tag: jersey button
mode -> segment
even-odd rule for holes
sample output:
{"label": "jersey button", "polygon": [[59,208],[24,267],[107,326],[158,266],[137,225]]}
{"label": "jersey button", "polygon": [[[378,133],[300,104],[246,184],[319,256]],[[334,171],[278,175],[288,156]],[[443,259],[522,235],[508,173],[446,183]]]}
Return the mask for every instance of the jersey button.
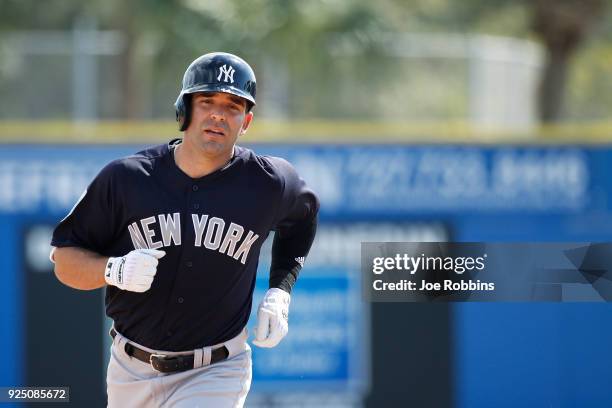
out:
{"label": "jersey button", "polygon": [[193,185],[192,188],[193,191],[198,191],[199,187],[197,185]]}
{"label": "jersey button", "polygon": [[171,331],[167,331],[166,335],[168,336],[166,337],[171,337],[172,336],[172,332]]}
{"label": "jersey button", "polygon": [[198,205],[200,204],[195,203],[197,204],[194,204],[193,208],[197,210],[197,208],[198,210],[200,206]]}
{"label": "jersey button", "polygon": [[184,298],[182,297],[180,297],[177,299],[178,303],[182,304],[184,302]]}
{"label": "jersey button", "polygon": [[191,266],[192,268],[193,264],[191,261],[187,261],[186,264],[186,266],[190,268]]}

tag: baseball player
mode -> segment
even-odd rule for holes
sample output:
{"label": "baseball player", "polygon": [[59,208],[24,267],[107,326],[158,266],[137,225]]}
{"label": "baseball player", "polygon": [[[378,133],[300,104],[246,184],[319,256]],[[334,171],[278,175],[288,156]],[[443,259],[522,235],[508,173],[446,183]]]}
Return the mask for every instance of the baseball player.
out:
{"label": "baseball player", "polygon": [[106,287],[106,313],[114,322],[110,333],[113,339],[107,377],[108,403],[110,407],[239,407],[243,405],[251,383],[251,353],[245,328],[250,313],[260,249],[270,231],[275,230],[268,290],[258,308],[254,344],[261,347],[275,347],[287,333],[290,294],[315,236],[319,204],[317,198],[287,161],[276,157],[257,156],[253,151],[234,144],[252,123],[256,91],[256,78],[250,66],[238,56],[225,53],[210,53],[197,58],[186,70],[175,108],[183,137],[114,161],[103,168],[71,211],[54,230],[51,255],[57,278],[68,286],[84,290]]}

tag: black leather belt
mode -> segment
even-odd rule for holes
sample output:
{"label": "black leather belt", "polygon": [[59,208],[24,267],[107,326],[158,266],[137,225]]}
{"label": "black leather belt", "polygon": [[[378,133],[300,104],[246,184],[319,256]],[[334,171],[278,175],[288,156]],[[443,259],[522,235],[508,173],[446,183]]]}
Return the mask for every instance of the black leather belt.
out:
{"label": "black leather belt", "polygon": [[[124,348],[126,354],[148,364],[151,364],[158,372],[168,373],[184,371],[194,368],[194,353],[181,355],[171,356],[167,355],[150,353],[135,346],[127,341]],[[228,357],[229,353],[228,349],[224,346],[211,351],[211,358],[210,365],[224,360]],[[113,339],[116,337],[117,333],[113,327],[109,333]]]}

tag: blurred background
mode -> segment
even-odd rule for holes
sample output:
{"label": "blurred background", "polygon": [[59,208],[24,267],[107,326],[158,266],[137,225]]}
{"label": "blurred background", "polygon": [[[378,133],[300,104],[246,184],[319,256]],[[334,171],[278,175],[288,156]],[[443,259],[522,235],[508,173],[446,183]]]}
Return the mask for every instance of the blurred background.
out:
{"label": "blurred background", "polygon": [[[199,55],[213,51],[236,52],[252,65],[258,77],[256,120],[241,142],[259,153],[287,157],[322,198],[321,227],[292,301],[290,334],[276,350],[254,350],[254,380],[247,407],[612,407],[609,368],[612,364],[612,309],[607,303],[453,304],[366,303],[362,300],[359,275],[360,241],[612,242],[612,151],[612,0],[376,0],[234,0],[34,1],[0,0],[0,230],[2,281],[0,288],[0,386],[70,386],[73,406],[105,407],[105,373],[109,344],[102,291],[79,292],[58,284],[47,257],[52,228],[71,208],[94,175],[112,159],[179,136],[172,109],[187,65]],[[262,256],[254,304],[265,290],[269,259]]]}

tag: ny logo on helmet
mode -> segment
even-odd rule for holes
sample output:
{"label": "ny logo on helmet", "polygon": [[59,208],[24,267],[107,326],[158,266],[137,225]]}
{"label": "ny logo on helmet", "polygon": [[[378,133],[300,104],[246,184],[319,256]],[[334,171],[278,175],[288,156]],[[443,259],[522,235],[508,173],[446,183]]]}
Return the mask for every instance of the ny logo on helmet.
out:
{"label": "ny logo on helmet", "polygon": [[219,75],[217,77],[217,81],[221,81],[222,76],[224,76],[222,81],[227,82],[234,83],[234,81],[233,76],[235,71],[233,67],[231,66],[228,67],[225,63],[224,65],[220,67]]}

